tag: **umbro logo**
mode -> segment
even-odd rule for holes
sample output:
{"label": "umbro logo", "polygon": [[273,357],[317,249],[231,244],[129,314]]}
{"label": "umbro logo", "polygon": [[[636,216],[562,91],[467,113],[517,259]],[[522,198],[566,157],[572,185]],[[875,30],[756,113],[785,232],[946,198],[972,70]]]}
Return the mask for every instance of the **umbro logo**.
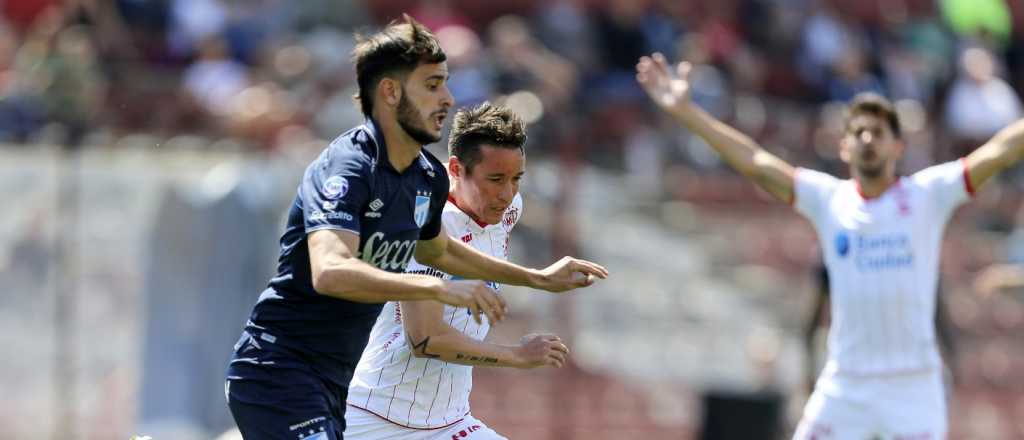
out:
{"label": "umbro logo", "polygon": [[368,218],[379,218],[383,215],[379,211],[383,207],[383,203],[379,198],[372,201],[368,206],[370,209],[370,211],[366,212],[364,216]]}

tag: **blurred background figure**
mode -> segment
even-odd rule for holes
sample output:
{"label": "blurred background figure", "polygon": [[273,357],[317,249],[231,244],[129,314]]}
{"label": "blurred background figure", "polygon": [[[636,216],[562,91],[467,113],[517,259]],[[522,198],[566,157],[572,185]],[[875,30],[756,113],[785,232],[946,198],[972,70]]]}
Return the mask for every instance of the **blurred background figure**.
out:
{"label": "blurred background figure", "polygon": [[[495,342],[513,342],[526,328],[556,332],[573,348],[568,367],[550,372],[480,371],[476,388],[509,390],[500,397],[480,392],[472,403],[474,413],[511,438],[730,438],[710,426],[763,416],[779,422],[779,438],[788,438],[804,401],[803,333],[815,297],[809,273],[819,260],[811,226],[730,171],[701,140],[652,111],[632,77],[636,58],[653,50],[700,64],[696,101],[788,162],[846,176],[834,146],[843,126],[834,100],[862,90],[877,90],[895,101],[909,145],[899,171],[906,175],[963,153],[1007,121],[1021,117],[1020,93],[1024,90],[1024,2],[1004,0],[719,0],[494,0],[301,0],[5,0],[0,5],[0,191],[8,208],[0,219],[0,280],[11,289],[0,297],[0,341],[12,351],[0,368],[0,438],[213,438],[232,427],[219,383],[228,350],[262,286],[247,284],[272,275],[274,237],[304,166],[339,132],[360,123],[350,54],[356,32],[371,33],[405,11],[433,27],[448,54],[457,108],[486,100],[509,106],[529,124],[529,168],[521,190],[531,205],[513,237],[516,263],[539,264],[570,253],[607,264],[616,277],[581,294],[555,298],[508,293],[514,315],[491,332]],[[956,213],[945,236],[941,276],[955,351],[950,438],[1024,438],[1024,343],[1024,309],[1014,288],[987,295],[1011,270],[984,268],[1023,261],[1015,255],[1024,175],[1018,169],[989,184],[976,201]],[[748,412],[719,410],[723,395],[730,402],[769,402]],[[66,306],[71,318],[57,325],[57,311]],[[446,139],[428,148],[443,155]]]}
{"label": "blurred background figure", "polygon": [[1016,93],[996,72],[1002,70],[990,52],[980,47],[972,47],[963,51],[959,58],[958,73],[950,90],[945,112],[944,120],[956,142],[966,148],[972,148],[965,145],[977,144],[995,134],[999,129],[1021,117],[1022,111],[1020,99]]}

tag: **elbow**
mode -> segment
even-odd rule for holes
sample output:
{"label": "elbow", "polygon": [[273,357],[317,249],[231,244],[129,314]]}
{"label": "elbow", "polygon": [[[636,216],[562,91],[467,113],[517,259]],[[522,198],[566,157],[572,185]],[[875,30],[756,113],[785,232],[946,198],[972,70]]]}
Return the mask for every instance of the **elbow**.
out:
{"label": "elbow", "polygon": [[414,329],[406,328],[406,332],[412,355],[417,358],[436,358],[437,354],[434,354],[440,333],[424,328],[420,328]]}
{"label": "elbow", "polygon": [[311,269],[311,276],[312,286],[315,292],[321,295],[337,297],[346,299],[354,293],[351,288],[351,284],[338,282],[345,277],[339,272],[343,272],[344,268],[324,267],[319,267]]}
{"label": "elbow", "polygon": [[428,353],[421,349],[414,349],[410,352],[414,358],[424,359],[428,359],[433,358],[435,357],[428,354]]}
{"label": "elbow", "polygon": [[327,270],[316,270],[311,273],[312,285],[315,292],[321,295],[325,295],[330,289],[331,282],[330,281],[330,276]]}
{"label": "elbow", "polygon": [[740,167],[743,174],[756,178],[761,176],[766,168],[771,166],[773,162],[771,154],[763,150],[756,151],[749,161]]}
{"label": "elbow", "polygon": [[418,246],[416,252],[414,256],[417,262],[421,264],[433,267],[435,267],[443,253],[428,251]]}

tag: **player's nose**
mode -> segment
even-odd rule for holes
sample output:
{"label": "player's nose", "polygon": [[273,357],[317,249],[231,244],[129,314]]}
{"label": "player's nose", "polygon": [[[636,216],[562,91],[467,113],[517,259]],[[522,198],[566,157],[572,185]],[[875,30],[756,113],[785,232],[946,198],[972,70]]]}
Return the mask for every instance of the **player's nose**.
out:
{"label": "player's nose", "polygon": [[441,99],[441,105],[443,109],[448,109],[454,106],[455,101],[454,97],[449,88],[445,87],[444,89],[444,93]]}
{"label": "player's nose", "polygon": [[498,194],[498,199],[501,203],[506,204],[510,203],[515,194],[514,186],[511,184],[503,185],[501,190]]}
{"label": "player's nose", "polygon": [[859,139],[861,143],[866,144],[870,144],[873,140],[873,134],[867,131],[864,131],[859,135]]}

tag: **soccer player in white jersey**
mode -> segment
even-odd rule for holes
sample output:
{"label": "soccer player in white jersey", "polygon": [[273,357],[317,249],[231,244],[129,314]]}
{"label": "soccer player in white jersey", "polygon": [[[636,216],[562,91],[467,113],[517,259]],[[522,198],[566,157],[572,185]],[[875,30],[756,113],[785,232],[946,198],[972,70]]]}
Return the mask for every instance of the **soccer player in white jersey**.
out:
{"label": "soccer player in white jersey", "polygon": [[[569,350],[556,335],[536,334],[524,336],[518,346],[507,346],[483,341],[491,327],[489,321],[475,322],[466,309],[425,302],[388,302],[379,316],[349,388],[346,439],[504,439],[471,415],[469,405],[473,365],[530,368],[544,366],[562,367]],[[518,189],[524,170],[525,124],[508,108],[485,103],[471,110],[461,109],[455,116],[450,137],[448,170],[453,182],[448,203],[443,209],[442,220],[446,231],[452,236],[491,256],[507,259],[509,254],[509,234],[522,215],[523,208]],[[451,276],[412,261],[408,271],[451,279]],[[489,283],[496,290],[500,289],[496,283]]]}
{"label": "soccer player in white jersey", "polygon": [[815,226],[829,273],[832,296],[828,359],[795,434],[796,439],[944,439],[947,431],[946,411],[933,320],[941,239],[945,226],[956,207],[968,200],[973,191],[997,173],[1015,164],[1024,153],[1024,121],[1008,126],[975,151],[960,160],[935,166],[906,177],[896,176],[896,163],[904,151],[898,118],[889,102],[877,95],[859,94],[850,105],[840,148],[840,158],[849,165],[852,178],[845,181],[813,170],[795,168],[764,150],[750,138],[708,114],[690,101],[689,63],[671,69],[663,55],[641,58],[637,66],[637,80],[655,103],[716,150],[733,167],[774,196],[791,204]]}

